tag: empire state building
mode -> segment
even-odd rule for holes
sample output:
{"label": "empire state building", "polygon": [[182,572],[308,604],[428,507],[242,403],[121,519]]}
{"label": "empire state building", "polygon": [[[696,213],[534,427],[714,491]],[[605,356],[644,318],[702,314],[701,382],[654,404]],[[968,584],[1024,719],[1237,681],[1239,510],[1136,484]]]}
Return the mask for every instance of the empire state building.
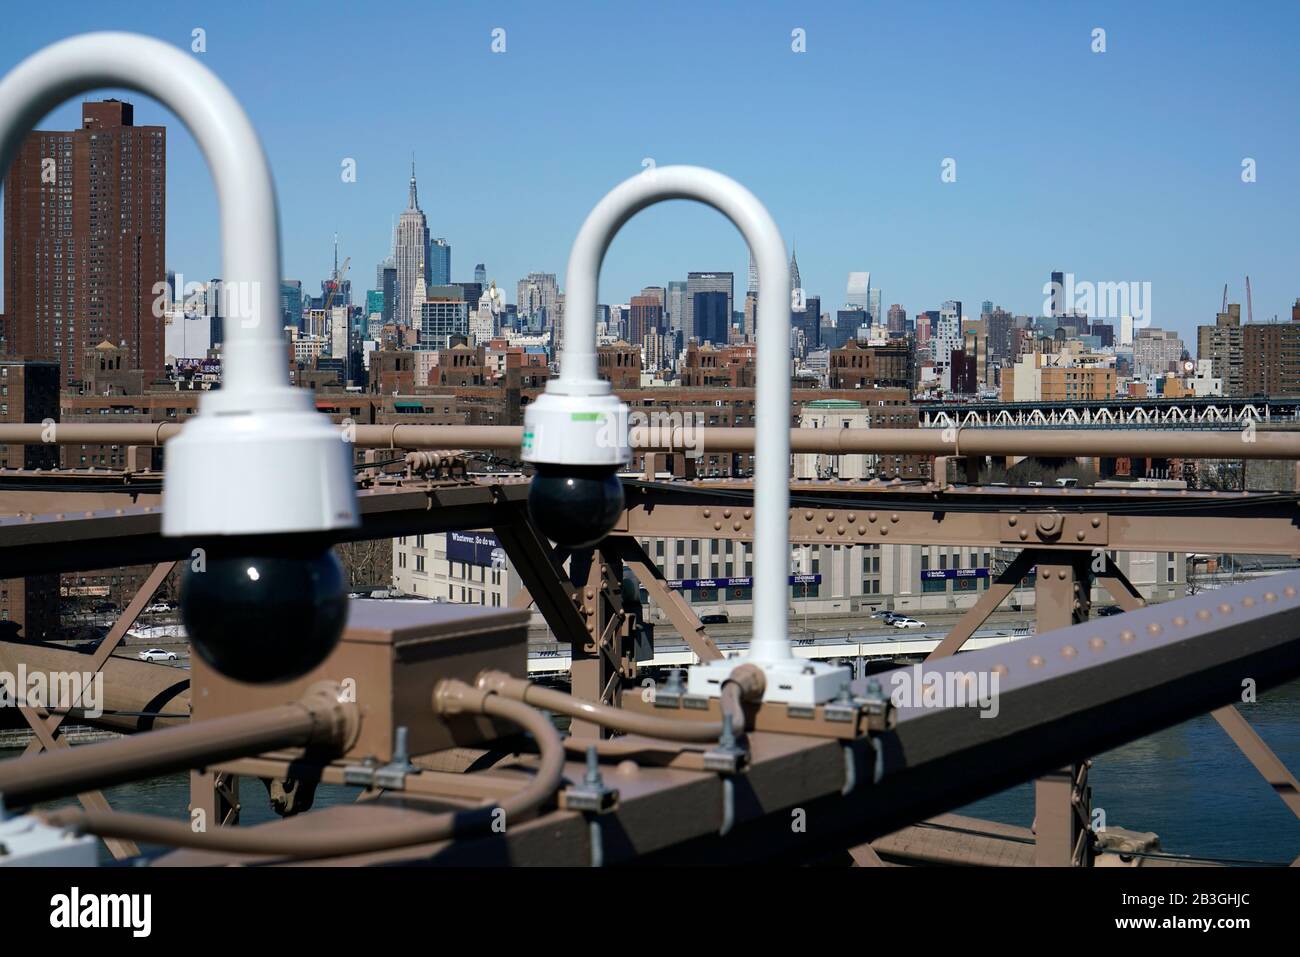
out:
{"label": "empire state building", "polygon": [[417,280],[422,278],[427,285],[431,281],[430,264],[430,236],[425,215],[419,207],[414,162],[412,162],[412,173],[410,181],[408,206],[402,213],[398,222],[394,244],[397,286],[397,308],[394,318],[400,325],[410,325],[412,321],[412,307],[415,299]]}

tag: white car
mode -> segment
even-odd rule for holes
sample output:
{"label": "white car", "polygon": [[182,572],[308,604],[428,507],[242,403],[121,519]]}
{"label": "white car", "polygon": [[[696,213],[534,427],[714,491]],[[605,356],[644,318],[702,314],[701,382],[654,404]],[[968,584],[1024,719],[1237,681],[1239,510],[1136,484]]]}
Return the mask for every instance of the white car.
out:
{"label": "white car", "polygon": [[145,613],[150,614],[157,614],[168,613],[173,610],[171,604],[165,601],[159,601],[150,605],[145,609]]}
{"label": "white car", "polygon": [[176,660],[178,656],[175,652],[167,651],[156,648],[140,651],[137,657],[141,660],[150,662]]}
{"label": "white car", "polygon": [[926,623],[912,618],[904,617],[899,617],[893,619],[890,623],[893,627],[902,629],[907,628],[921,628],[926,627]]}

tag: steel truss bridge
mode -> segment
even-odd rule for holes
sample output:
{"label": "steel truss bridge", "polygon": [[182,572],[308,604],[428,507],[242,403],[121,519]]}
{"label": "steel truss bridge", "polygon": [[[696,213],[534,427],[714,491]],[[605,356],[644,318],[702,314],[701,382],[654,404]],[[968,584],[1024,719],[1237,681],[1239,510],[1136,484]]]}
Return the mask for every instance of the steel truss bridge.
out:
{"label": "steel truss bridge", "polygon": [[[726,655],[639,543],[646,536],[753,540],[754,510],[749,483],[625,481],[625,509],[611,534],[592,549],[567,554],[551,546],[529,521],[523,480],[467,475],[452,455],[438,455],[439,467],[358,473],[361,525],[345,538],[367,540],[468,529],[492,529],[527,588],[512,610],[491,610],[495,629],[460,632],[445,657],[401,653],[378,668],[330,659],[317,677],[334,682],[356,675],[369,694],[364,708],[293,685],[267,689],[235,685],[197,664],[192,674],[112,656],[154,592],[195,543],[160,537],[159,474],[0,472],[0,578],[153,563],[148,579],[92,656],[52,646],[0,643],[0,665],[104,671],[110,691],[106,725],[131,733],[122,739],[70,749],[59,732],[70,713],[23,707],[35,739],[22,758],[0,763],[0,792],[10,808],[77,794],[83,807],[48,813],[56,825],[103,837],[116,857],[135,858],[141,842],[174,846],[157,864],[268,862],[585,864],[782,861],[1026,864],[1172,863],[1147,844],[1092,829],[1087,757],[1209,711],[1293,813],[1300,817],[1300,784],[1234,707],[1246,676],[1262,690],[1300,675],[1300,572],[1287,572],[1150,607],[1108,556],[1111,551],[1206,551],[1300,557],[1296,494],[985,487],[941,483],[797,482],[791,485],[791,543],[992,545],[1011,556],[978,600],[929,654],[924,667],[949,682],[996,674],[1001,682],[999,716],[987,721],[969,706],[895,706],[887,697],[894,672],[858,676],[851,699],[803,710],[743,696],[738,737],[718,731],[726,699],[693,699],[668,685],[647,696],[639,602],[624,586],[624,571],[635,577],[700,662]],[[210,828],[112,810],[100,788],[179,769],[191,772],[191,812],[201,812]],[[506,632],[526,634],[526,607],[534,604],[567,652],[572,696],[528,684],[525,648],[503,643]],[[357,442],[384,449],[501,449],[517,431],[419,428],[401,433],[385,426]],[[945,814],[979,797],[1035,780],[1036,824],[1033,832]],[[991,614],[1032,572],[1036,635],[967,647]],[[264,780],[282,823],[239,829],[241,778]],[[883,439],[943,456],[958,450],[930,430],[867,430],[857,445]],[[1072,434],[1006,432],[980,441],[989,455],[1075,441]],[[446,625],[381,618],[347,647],[399,647],[411,628]],[[1235,437],[1152,433],[1157,446],[1217,458]],[[311,811],[311,792],[321,782],[355,787],[366,801]],[[571,736],[558,743],[531,717],[530,704],[573,716]],[[1268,435],[1246,455],[1300,459],[1300,436]],[[1089,603],[1094,583],[1106,589],[1125,613],[1092,620]],[[495,678],[494,695],[467,686],[487,663],[516,675]],[[747,447],[749,430],[709,430],[714,447]],[[850,437],[797,435],[796,447],[842,448]],[[530,727],[535,744],[494,732],[488,719]],[[481,813],[495,804],[511,807],[509,828],[495,832]],[[791,833],[790,808],[807,813],[807,831]],[[397,724],[411,729],[410,752],[396,745]],[[1090,441],[1125,443],[1129,437],[1098,432]],[[439,615],[469,614],[464,606],[438,605]]]}
{"label": "steel truss bridge", "polygon": [[1095,400],[1072,402],[1027,402],[919,403],[918,421],[921,428],[1092,429],[1180,429],[1238,430],[1251,426],[1294,424],[1300,414],[1300,396],[1257,397],[1247,398],[1203,397]]}

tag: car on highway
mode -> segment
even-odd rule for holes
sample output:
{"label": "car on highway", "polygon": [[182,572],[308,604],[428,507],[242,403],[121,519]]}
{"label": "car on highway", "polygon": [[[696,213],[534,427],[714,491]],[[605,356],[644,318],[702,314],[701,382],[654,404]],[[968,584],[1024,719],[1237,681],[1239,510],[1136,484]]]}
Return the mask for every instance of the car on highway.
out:
{"label": "car on highway", "polygon": [[921,628],[926,627],[926,623],[922,621],[908,617],[895,617],[889,622],[893,627],[902,629],[909,628]]}
{"label": "car on highway", "polygon": [[700,620],[702,624],[724,624],[729,623],[729,615],[726,613],[715,613],[701,616]]}
{"label": "car on highway", "polygon": [[1113,605],[1100,606],[1095,610],[1095,614],[1099,617],[1107,617],[1122,614],[1123,610],[1117,605]]}
{"label": "car on highway", "polygon": [[161,600],[151,604],[145,609],[145,613],[152,614],[157,614],[168,613],[172,611],[173,607],[169,601]]}
{"label": "car on highway", "polygon": [[141,660],[150,662],[176,660],[178,659],[177,653],[156,648],[140,651],[137,657]]}

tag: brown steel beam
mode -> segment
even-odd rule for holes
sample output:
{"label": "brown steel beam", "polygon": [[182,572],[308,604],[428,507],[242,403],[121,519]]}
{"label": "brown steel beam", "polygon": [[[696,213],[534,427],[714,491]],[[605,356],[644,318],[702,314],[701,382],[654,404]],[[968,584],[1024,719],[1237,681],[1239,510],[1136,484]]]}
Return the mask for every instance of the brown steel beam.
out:
{"label": "brown steel beam", "polygon": [[1300,785],[1295,777],[1263,740],[1235,706],[1230,705],[1214,710],[1211,714],[1255,768],[1296,816],[1300,818]]}
{"label": "brown steel beam", "polygon": [[577,610],[578,598],[577,589],[569,583],[563,569],[553,554],[548,543],[527,520],[491,527],[536,606],[559,641],[579,646],[588,640],[587,624]]}
{"label": "brown steel beam", "polygon": [[[1300,818],[1300,783],[1233,704],[1211,711],[1211,716],[1216,720],[1243,754],[1295,815]],[[1099,577],[1108,591],[1124,611],[1131,611],[1145,606],[1145,602],[1136,588],[1108,556],[1105,570]]]}
{"label": "brown steel beam", "polygon": [[[1113,429],[1019,429],[945,428],[790,429],[792,452],[866,453],[980,457],[997,456],[1190,458],[1276,460],[1300,460],[1300,435],[1286,432],[1256,431],[1245,442],[1240,431]],[[518,449],[522,439],[521,426],[438,426],[397,424],[349,426],[351,443],[360,448],[421,449]],[[8,424],[0,426],[0,442],[12,444],[77,444],[159,445],[180,432],[180,423],[125,424],[70,423],[56,424],[52,430],[41,424]],[[631,429],[630,446],[641,451],[693,450],[699,448],[738,452],[753,452],[757,434],[754,428],[708,427],[696,429]]]}
{"label": "brown steel beam", "polygon": [[634,537],[626,536],[611,536],[608,540],[619,552],[623,560],[633,571],[651,599],[662,609],[685,642],[701,661],[719,660],[724,656],[706,630],[691,606],[678,591],[671,588],[660,570]]}
{"label": "brown steel beam", "polygon": [[[120,644],[163,582],[174,567],[174,562],[164,562],[156,566],[136,593],[90,657],[88,671],[98,674]],[[39,719],[51,735],[56,735],[67,716],[66,712],[53,715],[44,715]],[[40,750],[43,746],[40,734],[29,744],[24,753],[29,754]],[[74,707],[80,702],[72,702],[68,707]]]}
{"label": "brown steel beam", "polygon": [[[20,708],[20,712],[31,728],[35,737],[34,744],[38,750],[42,749],[53,752],[69,749],[68,741],[58,737],[46,726],[46,714],[44,710],[25,706]],[[110,853],[117,861],[136,856],[140,853],[138,847],[133,841],[115,838],[103,838],[104,842]],[[100,790],[90,789],[76,794],[79,801],[87,810],[102,811],[111,810],[111,806]]]}
{"label": "brown steel beam", "polygon": [[[621,769],[622,756],[609,759],[605,781],[619,790],[619,803],[607,814],[593,817],[572,811],[551,811],[495,834],[349,858],[349,864],[420,860],[448,864],[589,864],[593,833],[601,835],[605,862],[736,864],[757,861],[820,859],[1056,768],[1077,753],[1101,753],[1238,698],[1241,674],[1252,675],[1263,690],[1300,675],[1300,573],[1292,573],[1154,607],[944,659],[936,672],[1000,673],[998,719],[986,721],[976,707],[900,707],[896,729],[878,734],[882,768],[878,781],[861,770],[875,766],[872,748],[863,738],[847,742],[764,732],[751,732],[752,764],[728,797],[724,776],[643,765]],[[264,826],[286,834],[354,830],[418,819],[420,805],[414,794],[357,805],[343,805]],[[233,862],[238,856],[177,852],[160,860],[164,864]],[[571,782],[585,775],[581,762],[569,762],[564,773]],[[807,828],[791,828],[793,808],[802,812]],[[875,676],[886,688],[894,685],[890,673]],[[465,788],[473,788],[473,773],[463,775]]]}
{"label": "brown steel beam", "polygon": [[978,630],[1003,601],[1018,587],[1033,565],[1038,553],[1027,549],[1021,551],[1007,568],[1003,570],[976,603],[967,610],[936,648],[927,656],[926,662],[956,654],[970,637]]}
{"label": "brown steel beam", "polygon": [[[1087,866],[1091,860],[1090,791],[1087,786],[1088,761],[1077,760],[1035,780],[1034,860],[1035,866]],[[1094,556],[1092,552],[1074,550],[1067,552],[1042,552],[1036,555],[1035,594],[1037,629],[1040,633],[1059,630],[1088,621],[1092,582],[1091,573]]]}
{"label": "brown steel beam", "polygon": [[1145,601],[1138,590],[1109,555],[1106,555],[1104,570],[1096,576],[1097,578],[1123,611],[1131,611],[1145,606]]}

